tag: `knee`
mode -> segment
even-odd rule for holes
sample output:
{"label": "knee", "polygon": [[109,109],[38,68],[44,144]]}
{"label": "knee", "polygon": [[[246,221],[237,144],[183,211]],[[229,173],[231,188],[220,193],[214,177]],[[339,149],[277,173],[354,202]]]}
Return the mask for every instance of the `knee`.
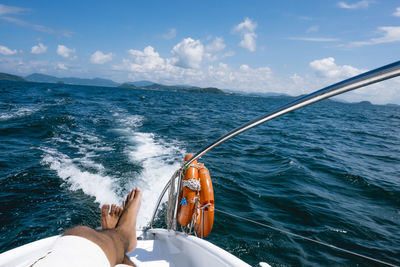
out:
{"label": "knee", "polygon": [[85,237],[89,234],[89,236],[92,232],[96,231],[95,230],[89,227],[85,226],[77,226],[70,229],[69,229],[62,234],[63,236],[70,235],[80,236]]}

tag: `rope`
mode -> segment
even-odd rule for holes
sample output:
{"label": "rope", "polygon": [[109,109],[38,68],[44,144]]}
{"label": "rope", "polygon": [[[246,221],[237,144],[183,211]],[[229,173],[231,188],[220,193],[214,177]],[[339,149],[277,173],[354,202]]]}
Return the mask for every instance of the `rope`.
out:
{"label": "rope", "polygon": [[183,180],[183,186],[187,187],[192,190],[196,191],[200,191],[201,185],[200,186],[200,181],[196,179],[189,179],[187,180]]}
{"label": "rope", "polygon": [[389,266],[397,267],[399,266],[391,263],[390,263],[377,259],[354,252],[333,245],[320,241],[303,236],[271,226],[262,223],[243,217],[227,212],[221,210],[215,209],[214,210],[224,214],[244,220],[261,226],[267,228],[286,234],[292,236],[322,245],[328,247],[344,252],[350,254],[366,259],[382,264]]}

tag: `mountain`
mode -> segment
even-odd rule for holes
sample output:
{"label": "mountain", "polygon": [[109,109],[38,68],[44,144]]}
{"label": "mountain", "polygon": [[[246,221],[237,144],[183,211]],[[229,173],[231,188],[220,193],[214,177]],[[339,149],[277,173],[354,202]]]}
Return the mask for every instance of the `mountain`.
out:
{"label": "mountain", "polygon": [[26,80],[19,76],[9,74],[5,73],[0,73],[0,80],[17,81],[26,81]]}
{"label": "mountain", "polygon": [[140,88],[131,83],[124,83],[120,85],[117,87],[122,88],[127,88],[134,89],[138,89]]}
{"label": "mountain", "polygon": [[129,84],[133,85],[137,87],[148,86],[154,84],[154,82],[144,80],[142,81],[128,82],[125,84]]}
{"label": "mountain", "polygon": [[32,82],[54,83],[62,83],[76,85],[96,86],[113,87],[117,87],[119,84],[111,80],[98,78],[88,79],[77,78],[71,77],[60,78],[53,76],[43,74],[35,73],[25,77],[26,80]]}
{"label": "mountain", "polygon": [[290,97],[290,95],[283,93],[265,92],[267,93],[261,92],[249,92],[237,90],[228,89],[224,89],[224,91],[232,94],[236,94],[246,96],[252,96],[269,97]]}
{"label": "mountain", "polygon": [[225,92],[217,88],[209,87],[205,88],[184,86],[171,86],[154,83],[144,86],[137,86],[131,83],[125,83],[121,85],[118,87],[123,88],[139,89],[148,90],[157,90],[166,91],[187,92],[206,93],[219,94],[225,94]]}

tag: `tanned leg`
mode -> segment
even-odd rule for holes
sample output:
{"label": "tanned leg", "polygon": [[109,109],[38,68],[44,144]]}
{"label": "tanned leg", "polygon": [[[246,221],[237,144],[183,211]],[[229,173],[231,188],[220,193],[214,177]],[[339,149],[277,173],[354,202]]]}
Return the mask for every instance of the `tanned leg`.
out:
{"label": "tanned leg", "polygon": [[99,245],[105,253],[109,261],[111,266],[124,262],[125,253],[129,252],[135,249],[137,244],[136,235],[136,221],[141,202],[141,190],[138,188],[134,188],[128,195],[124,203],[124,208],[116,226],[114,229],[97,230],[84,226],[78,226],[66,231],[63,235],[73,235],[83,237]]}

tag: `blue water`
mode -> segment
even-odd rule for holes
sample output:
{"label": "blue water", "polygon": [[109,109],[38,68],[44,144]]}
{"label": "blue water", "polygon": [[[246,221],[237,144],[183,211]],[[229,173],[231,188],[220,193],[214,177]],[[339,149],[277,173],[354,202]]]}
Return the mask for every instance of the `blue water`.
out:
{"label": "blue water", "polygon": [[[140,186],[143,190],[143,202],[138,223],[141,228],[148,223],[156,200],[165,183],[179,166],[185,153],[195,152],[237,126],[292,100],[287,97],[270,98],[153,91],[64,85],[10,82],[0,81],[0,252],[49,236],[59,234],[69,227],[80,224],[99,227],[100,204],[121,201],[131,187]],[[328,101],[323,101],[257,127],[219,146],[204,156],[201,161],[209,168],[214,184],[216,208],[276,227],[396,264],[400,263],[400,107],[378,106],[366,103],[350,104]],[[253,265],[263,260],[275,266],[373,266],[375,263],[230,217],[221,213],[216,213],[213,231],[207,239]]]}

